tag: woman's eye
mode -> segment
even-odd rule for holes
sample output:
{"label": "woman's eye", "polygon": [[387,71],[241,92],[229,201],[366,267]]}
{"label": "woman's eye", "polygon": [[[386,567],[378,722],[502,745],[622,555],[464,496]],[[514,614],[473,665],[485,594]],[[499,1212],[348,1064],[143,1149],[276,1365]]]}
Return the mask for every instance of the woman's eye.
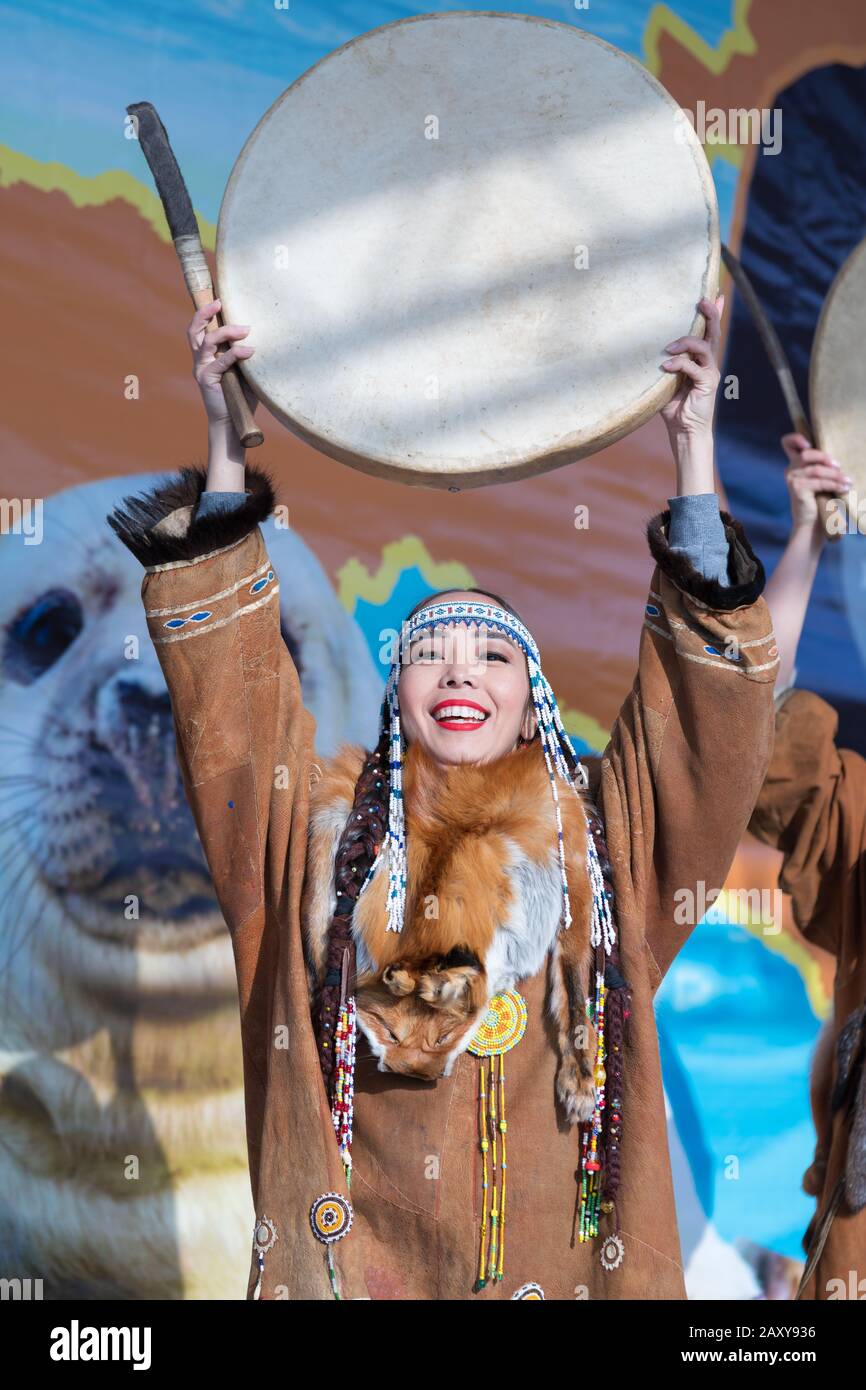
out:
{"label": "woman's eye", "polygon": [[447,1041],[447,1040],[451,1035],[452,1030],[450,1029],[440,1034],[436,1041],[436,1045],[440,1045]]}

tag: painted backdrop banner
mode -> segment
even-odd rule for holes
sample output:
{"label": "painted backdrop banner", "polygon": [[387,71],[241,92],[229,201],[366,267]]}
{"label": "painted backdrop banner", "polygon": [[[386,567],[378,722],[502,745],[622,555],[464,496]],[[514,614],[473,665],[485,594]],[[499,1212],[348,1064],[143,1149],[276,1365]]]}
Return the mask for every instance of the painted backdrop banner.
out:
{"label": "painted backdrop banner", "polygon": [[[103,521],[117,498],[206,455],[206,433],[184,333],[191,312],[159,202],[124,111],[131,101],[154,102],[188,182],[210,259],[222,190],[246,137],[273,100],[312,63],[361,32],[419,11],[399,3],[209,0],[143,6],[24,0],[2,5],[4,114],[0,138],[0,267],[5,339],[0,566],[3,631],[0,731],[0,1275],[43,1278],[46,1297],[243,1298],[253,1217],[247,1171],[237,1001],[231,949],[178,778],[168,698],[140,611],[140,569]],[[291,530],[265,529],[282,582],[283,628],[327,754],[344,738],[372,739],[384,672],[381,638],[423,594],[445,586],[486,585],[511,598],[531,625],[575,745],[597,751],[632,680],[651,564],[643,528],[676,486],[666,436],[658,420],[589,460],[524,482],[459,493],[411,490],[352,471],[298,442],[262,410],[267,442],[260,451],[289,507]],[[789,1297],[812,1204],[799,1187],[813,1150],[807,1081],[811,1050],[830,1001],[831,962],[802,941],[774,893],[778,857],[746,839],[723,893],[671,970],[657,1004],[688,1289],[695,1297]],[[671,92],[701,133],[719,193],[723,236],[755,279],[804,383],[819,304],[848,249],[863,236],[866,204],[866,11],[859,0],[793,6],[781,0],[594,0],[531,5],[529,12],[585,28],[636,56]],[[718,430],[720,476],[769,573],[787,536],[783,402],[731,287]],[[866,579],[862,544],[828,548],[802,643],[798,679],[839,708],[843,741],[865,753]]]}

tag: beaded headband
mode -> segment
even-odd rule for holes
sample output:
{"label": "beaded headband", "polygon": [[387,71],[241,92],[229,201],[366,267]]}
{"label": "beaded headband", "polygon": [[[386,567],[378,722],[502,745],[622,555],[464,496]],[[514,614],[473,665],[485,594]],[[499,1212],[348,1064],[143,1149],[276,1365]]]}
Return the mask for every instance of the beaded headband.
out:
{"label": "beaded headband", "polygon": [[[398,932],[402,929],[406,896],[406,833],[403,796],[403,771],[405,744],[401,726],[398,687],[402,665],[413,639],[421,632],[438,627],[475,621],[481,628],[504,632],[515,641],[526,657],[530,686],[555,807],[563,903],[561,926],[568,929],[572,919],[568,891],[564,844],[557,779],[562,780],[576,796],[581,795],[573,779],[584,789],[589,785],[586,770],[579,761],[565,729],[553,691],[542,670],[539,649],[529,630],[514,614],[495,604],[465,600],[457,602],[437,602],[426,605],[402,624],[400,650],[392,662],[381,707],[380,734],[389,733],[390,792],[387,843],[389,871],[388,930]],[[587,828],[586,851],[593,901],[591,932],[591,945],[602,945],[609,956],[615,937],[613,919],[593,836]],[[360,890],[364,890],[385,855],[377,855]],[[569,751],[576,764],[576,774],[571,773],[565,750]]]}

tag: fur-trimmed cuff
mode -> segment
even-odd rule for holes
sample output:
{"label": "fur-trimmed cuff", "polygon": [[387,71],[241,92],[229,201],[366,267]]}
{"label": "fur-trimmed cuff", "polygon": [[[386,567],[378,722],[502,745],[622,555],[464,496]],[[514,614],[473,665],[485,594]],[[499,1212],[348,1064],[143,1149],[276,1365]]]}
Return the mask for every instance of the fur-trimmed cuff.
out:
{"label": "fur-trimmed cuff", "polygon": [[647,524],[647,538],[652,556],[660,568],[679,589],[714,610],[729,611],[755,602],[765,587],[765,574],[762,563],[752,550],[742,524],[721,508],[720,514],[728,542],[727,570],[729,582],[727,586],[700,573],[685,555],[671,549],[668,540],[671,512],[667,509],[653,516]]}
{"label": "fur-trimmed cuff", "polygon": [[174,562],[188,562],[237,542],[268,517],[275,506],[275,487],[273,479],[263,467],[246,464],[246,502],[237,508],[196,515],[199,499],[206,486],[207,470],[200,466],[185,467],[167,481],[146,492],[128,496],[105,518],[118,537],[145,567]]}

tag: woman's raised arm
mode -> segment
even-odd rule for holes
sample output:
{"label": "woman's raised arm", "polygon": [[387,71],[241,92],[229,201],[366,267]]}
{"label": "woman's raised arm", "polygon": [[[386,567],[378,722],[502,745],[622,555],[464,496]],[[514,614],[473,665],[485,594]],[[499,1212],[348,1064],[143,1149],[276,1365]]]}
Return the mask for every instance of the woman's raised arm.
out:
{"label": "woman's raised arm", "polygon": [[700,302],[708,325],[705,339],[688,336],[669,345],[666,369],[683,373],[683,384],[664,413],[677,471],[677,496],[647,524],[647,536],[655,567],[647,594],[637,676],[615,722],[600,771],[603,816],[610,836],[631,848],[630,861],[618,883],[618,911],[634,917],[648,953],[655,988],[680,948],[721,889],[765,777],[773,737],[773,686],[779,661],[769,611],[761,596],[765,575],[740,523],[719,508],[714,479],[712,424],[718,376],[721,299]]}
{"label": "woman's raised arm", "polygon": [[[279,952],[288,950],[300,989],[306,989],[300,943],[280,942],[273,905],[285,901],[291,864],[302,866],[316,720],[303,704],[299,677],[281,632],[279,586],[260,526],[275,508],[274,484],[264,467],[244,466],[242,451],[230,441],[218,379],[219,366],[250,351],[239,344],[214,362],[215,341],[236,341],[247,330],[228,325],[207,336],[202,329],[214,306],[194,317],[189,329],[195,375],[203,394],[209,422],[209,468],[185,467],[144,494],[127,496],[106,520],[144,568],[141,592],[147,626],[171,696],[179,767],[221,909],[232,936],[239,985],[251,1136],[261,1117],[250,1114],[263,1098],[271,1045],[267,1027],[274,981],[280,976]],[[224,493],[232,505],[215,505]]]}

